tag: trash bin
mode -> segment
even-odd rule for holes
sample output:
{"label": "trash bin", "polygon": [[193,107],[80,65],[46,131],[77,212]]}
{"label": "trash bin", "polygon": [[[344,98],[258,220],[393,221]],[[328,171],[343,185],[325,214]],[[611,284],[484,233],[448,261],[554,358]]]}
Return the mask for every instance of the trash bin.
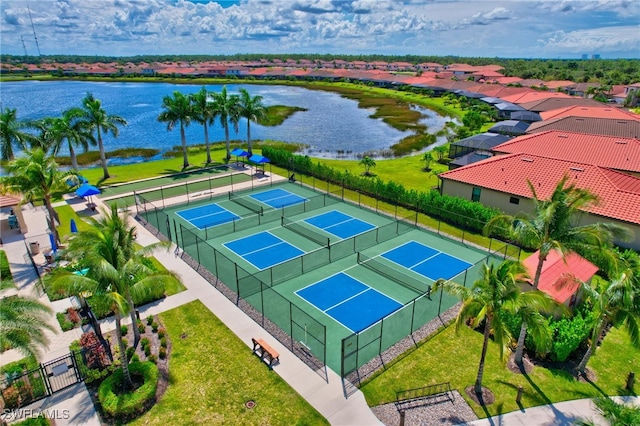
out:
{"label": "trash bin", "polygon": [[32,255],[37,255],[40,251],[40,247],[39,242],[31,242],[30,245],[30,250]]}

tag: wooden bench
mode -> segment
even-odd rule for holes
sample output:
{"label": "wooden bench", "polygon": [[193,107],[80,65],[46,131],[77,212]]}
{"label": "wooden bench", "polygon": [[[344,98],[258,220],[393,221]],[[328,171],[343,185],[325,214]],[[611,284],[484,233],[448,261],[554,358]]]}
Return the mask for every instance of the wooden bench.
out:
{"label": "wooden bench", "polygon": [[258,339],[252,338],[253,348],[253,352],[257,354],[262,359],[269,362],[268,363],[271,368],[275,362],[279,362],[279,356],[278,352],[274,349],[261,338]]}

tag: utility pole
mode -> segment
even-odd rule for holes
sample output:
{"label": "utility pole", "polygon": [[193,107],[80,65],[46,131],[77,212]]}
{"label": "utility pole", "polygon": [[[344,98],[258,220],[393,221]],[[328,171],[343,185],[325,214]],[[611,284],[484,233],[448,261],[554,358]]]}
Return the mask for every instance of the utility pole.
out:
{"label": "utility pole", "polygon": [[26,46],[24,42],[23,36],[21,35],[20,37],[24,51],[25,58],[27,55],[28,57],[27,49],[26,51]]}

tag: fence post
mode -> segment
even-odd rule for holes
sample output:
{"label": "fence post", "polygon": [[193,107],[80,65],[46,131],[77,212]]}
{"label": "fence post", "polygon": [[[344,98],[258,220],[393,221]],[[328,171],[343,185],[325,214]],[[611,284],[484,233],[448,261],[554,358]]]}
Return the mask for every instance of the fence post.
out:
{"label": "fence post", "polygon": [[405,412],[406,411],[403,410],[399,411],[400,417],[400,426],[404,426],[405,424]]}

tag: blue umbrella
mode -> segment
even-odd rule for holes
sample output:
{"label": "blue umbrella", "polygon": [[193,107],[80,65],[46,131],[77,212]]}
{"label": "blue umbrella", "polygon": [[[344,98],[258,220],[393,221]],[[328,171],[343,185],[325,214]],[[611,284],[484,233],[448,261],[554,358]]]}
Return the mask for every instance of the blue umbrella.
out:
{"label": "blue umbrella", "polygon": [[249,161],[255,164],[256,164],[256,169],[261,163],[263,166],[263,174],[264,172],[264,164],[268,163],[271,161],[269,159],[263,156],[256,154],[255,154],[250,157],[249,156]]}
{"label": "blue umbrella", "polygon": [[72,233],[77,233],[78,231],[76,223],[74,219],[70,219],[70,229]]}
{"label": "blue umbrella", "polygon": [[231,155],[236,156],[236,164],[240,163],[239,162],[239,157],[247,157],[248,155],[248,153],[240,148],[234,148],[230,153]]}
{"label": "blue umbrella", "polygon": [[49,237],[51,245],[51,249],[54,254],[57,250],[57,245],[55,240],[55,236],[51,233],[50,232]]}
{"label": "blue umbrella", "polygon": [[87,183],[83,183],[76,191],[76,195],[83,198],[85,197],[89,197],[89,203],[91,203],[91,196],[96,195],[101,193],[100,189],[94,186]]}

